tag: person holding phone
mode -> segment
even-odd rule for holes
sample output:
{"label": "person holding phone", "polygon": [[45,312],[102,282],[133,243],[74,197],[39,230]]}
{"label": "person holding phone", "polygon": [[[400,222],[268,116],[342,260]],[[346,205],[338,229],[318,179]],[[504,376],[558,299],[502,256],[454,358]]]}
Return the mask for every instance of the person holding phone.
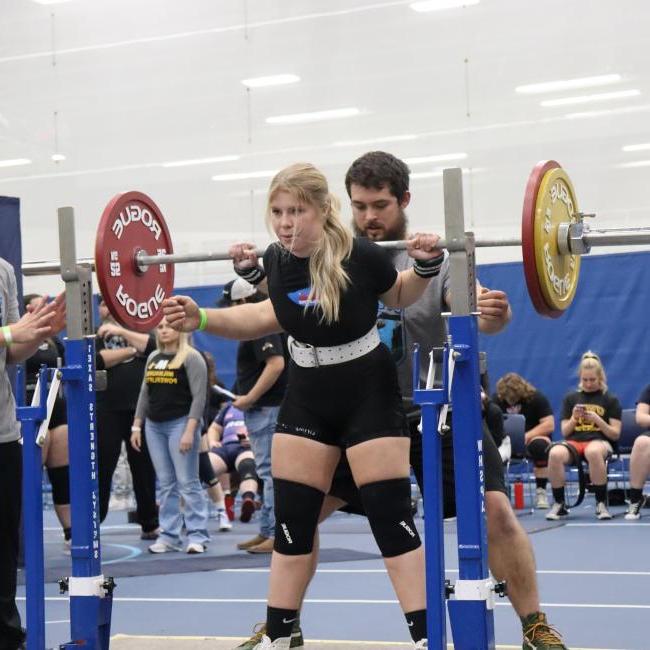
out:
{"label": "person holding phone", "polygon": [[606,461],[613,452],[613,443],[620,437],[622,410],[618,397],[609,392],[604,368],[599,356],[590,351],[582,355],[578,370],[579,380],[578,388],[565,396],[562,408],[561,429],[564,441],[551,447],[548,460],[549,474],[555,503],[545,518],[549,520],[558,520],[566,517],[569,513],[565,500],[565,466],[576,462],[587,461],[589,468],[589,475],[594,488],[596,500],[596,515],[599,520],[605,520],[613,518],[607,507],[607,476]]}

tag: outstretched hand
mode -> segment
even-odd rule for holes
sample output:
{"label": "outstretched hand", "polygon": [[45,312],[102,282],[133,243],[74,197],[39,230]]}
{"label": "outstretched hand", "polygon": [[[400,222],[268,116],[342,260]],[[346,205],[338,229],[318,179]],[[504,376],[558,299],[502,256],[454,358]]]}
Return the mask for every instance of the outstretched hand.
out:
{"label": "outstretched hand", "polygon": [[499,290],[491,290],[481,286],[477,301],[477,307],[481,317],[487,320],[502,321],[508,317],[509,309],[509,301],[506,293]]}
{"label": "outstretched hand", "polygon": [[406,242],[408,255],[414,259],[419,260],[431,260],[444,254],[444,249],[436,247],[440,238],[437,234],[415,233]]}
{"label": "outstretched hand", "polygon": [[199,307],[193,299],[187,296],[173,296],[163,301],[162,306],[164,315],[170,327],[178,331],[189,332],[197,330],[200,322],[200,318]]}
{"label": "outstretched hand", "polygon": [[48,302],[48,296],[44,296],[15,323],[11,325],[12,340],[16,343],[33,343],[59,333],[65,326],[65,297],[63,293],[57,296],[53,301]]}

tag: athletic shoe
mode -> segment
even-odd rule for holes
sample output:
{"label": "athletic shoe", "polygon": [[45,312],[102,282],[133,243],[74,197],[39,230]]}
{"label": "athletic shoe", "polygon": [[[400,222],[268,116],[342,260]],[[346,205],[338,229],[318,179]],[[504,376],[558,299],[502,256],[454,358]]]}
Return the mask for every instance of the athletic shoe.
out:
{"label": "athletic shoe", "polygon": [[240,521],[243,523],[248,523],[251,519],[255,511],[255,504],[253,499],[247,496],[242,502],[240,510]]}
{"label": "athletic shoe", "polygon": [[237,548],[240,550],[248,550],[248,549],[258,545],[270,538],[268,538],[258,534],[254,537],[244,542],[237,544]]}
{"label": "athletic shoe", "polygon": [[536,490],[536,496],[535,507],[538,509],[549,509],[550,506],[545,488],[538,487]]}
{"label": "athletic shoe", "polygon": [[597,519],[602,520],[608,520],[612,519],[612,515],[608,510],[606,504],[603,502],[598,502],[596,505],[596,515]]}
{"label": "athletic shoe", "polygon": [[558,520],[568,517],[569,512],[564,503],[557,503],[556,501],[553,505],[548,513],[547,513],[545,518],[548,520]]}
{"label": "athletic shoe", "polygon": [[[235,650],[252,650],[260,643],[264,636],[266,631],[266,627],[264,623],[260,623],[255,626],[253,636],[241,644],[237,646]],[[297,620],[292,629],[290,647],[291,650],[304,650],[304,640],[299,623]]]}
{"label": "athletic shoe", "polygon": [[230,521],[234,521],[235,517],[235,512],[234,508],[235,502],[235,498],[230,494],[225,494],[225,507],[228,517]]}
{"label": "athletic shoe", "polygon": [[265,635],[263,635],[260,641],[256,645],[252,646],[252,650],[290,650],[290,637],[279,638],[272,642],[269,637]]}
{"label": "athletic shoe", "polygon": [[199,554],[204,553],[206,549],[204,545],[200,543],[194,542],[188,544],[186,548],[186,554]]}
{"label": "athletic shoe", "polygon": [[523,632],[524,636],[522,646],[522,650],[568,650],[564,644],[560,635],[553,627],[548,624],[545,613],[540,612],[536,612],[522,619]]}
{"label": "athletic shoe", "polygon": [[227,532],[232,529],[232,525],[225,509],[219,509],[217,513],[217,519],[220,532]]}
{"label": "athletic shoe", "polygon": [[268,554],[273,552],[274,548],[274,538],[269,538],[259,544],[252,547],[246,549],[248,553],[255,554]]}
{"label": "athletic shoe", "polygon": [[428,647],[428,641],[425,639],[423,639],[418,642],[414,644],[414,649],[417,650],[426,650]]}
{"label": "athletic shoe", "polygon": [[642,501],[631,503],[629,504],[628,509],[624,517],[627,520],[636,520],[640,519],[641,515],[641,510],[644,506],[646,499],[644,495],[641,500]]}
{"label": "athletic shoe", "polygon": [[169,552],[176,552],[182,550],[182,546],[170,544],[159,540],[153,544],[148,547],[148,552],[155,554],[159,554]]}

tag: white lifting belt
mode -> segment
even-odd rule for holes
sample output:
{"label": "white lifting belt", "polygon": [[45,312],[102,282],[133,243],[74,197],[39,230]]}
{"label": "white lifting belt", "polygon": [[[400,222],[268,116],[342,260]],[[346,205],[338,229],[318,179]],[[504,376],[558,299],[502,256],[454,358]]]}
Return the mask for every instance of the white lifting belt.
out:
{"label": "white lifting belt", "polygon": [[290,356],[296,364],[302,367],[314,367],[344,363],[361,357],[375,349],[381,343],[378,329],[374,326],[369,332],[356,340],[340,345],[327,347],[323,346],[318,347],[296,341],[293,337],[288,336],[288,348]]}

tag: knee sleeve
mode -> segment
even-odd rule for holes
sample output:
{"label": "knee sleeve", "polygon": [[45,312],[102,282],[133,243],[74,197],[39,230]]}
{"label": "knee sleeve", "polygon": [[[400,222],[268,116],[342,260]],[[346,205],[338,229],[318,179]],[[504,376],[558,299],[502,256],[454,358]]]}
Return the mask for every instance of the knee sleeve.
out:
{"label": "knee sleeve", "polygon": [[285,555],[302,555],[311,553],[319,516],[325,494],[317,489],[306,485],[283,479],[273,479],[275,506],[275,516],[276,520],[274,550]]}
{"label": "knee sleeve", "polygon": [[214,472],[209,456],[209,452],[205,451],[199,453],[199,477],[202,483],[210,487],[214,486],[219,482]]}
{"label": "knee sleeve", "polygon": [[48,477],[52,487],[52,499],[54,504],[59,505],[68,505],[70,501],[69,472],[69,465],[52,468],[47,468]]}
{"label": "knee sleeve", "polygon": [[240,478],[240,482],[247,480],[257,480],[256,466],[254,459],[247,458],[242,460],[239,464],[237,468]]}
{"label": "knee sleeve", "polygon": [[366,484],[359,488],[362,500],[372,531],[383,557],[395,557],[416,549],[422,544],[413,520],[411,505],[411,490],[409,478],[387,480]]}
{"label": "knee sleeve", "polygon": [[538,462],[545,462],[548,458],[548,453],[551,445],[547,438],[534,438],[526,447],[526,449],[531,458]]}

